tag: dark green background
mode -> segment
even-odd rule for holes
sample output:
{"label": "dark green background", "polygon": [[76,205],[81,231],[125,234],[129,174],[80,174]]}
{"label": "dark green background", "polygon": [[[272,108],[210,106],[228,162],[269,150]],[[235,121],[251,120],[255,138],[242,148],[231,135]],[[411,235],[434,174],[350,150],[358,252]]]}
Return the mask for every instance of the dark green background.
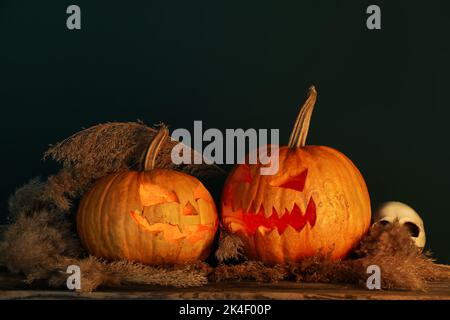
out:
{"label": "dark green background", "polygon": [[[448,207],[450,177],[448,139],[449,135],[450,77],[449,7],[438,1],[293,1],[289,4],[278,1],[245,3],[241,1],[147,1],[143,2],[79,1],[0,1],[0,125],[2,182],[0,186],[2,222],[6,222],[6,204],[9,193],[32,177],[47,174],[57,169],[53,165],[42,162],[41,157],[48,144],[57,142],[81,128],[107,121],[124,121],[140,119],[149,124],[164,121],[174,127],[192,128],[194,120],[204,120],[204,127],[227,128],[280,128],[282,141],[286,142],[299,105],[303,102],[309,85],[316,84],[319,94],[308,143],[333,146],[348,155],[361,170],[367,181],[374,207],[386,200],[399,200],[414,206],[424,219],[428,235],[428,245],[442,263],[450,263],[449,240],[450,211]],[[369,4],[380,4],[382,11],[382,31],[369,31],[366,27],[366,9]],[[73,3],[80,5],[82,12],[82,31],[69,31],[66,27],[66,7]]]}

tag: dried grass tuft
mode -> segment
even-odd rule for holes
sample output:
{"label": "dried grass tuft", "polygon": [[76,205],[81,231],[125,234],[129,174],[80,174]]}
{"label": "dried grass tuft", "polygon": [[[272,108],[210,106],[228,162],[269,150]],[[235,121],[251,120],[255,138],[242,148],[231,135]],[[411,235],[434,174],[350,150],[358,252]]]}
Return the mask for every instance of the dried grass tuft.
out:
{"label": "dried grass tuft", "polygon": [[216,250],[215,255],[219,263],[223,263],[229,261],[233,261],[231,260],[237,261],[244,258],[243,247],[243,243],[241,239],[236,235],[230,234],[221,228],[219,232],[220,232],[219,243],[218,249]]}
{"label": "dried grass tuft", "polygon": [[219,282],[223,281],[236,280],[238,281],[243,280],[254,280],[260,282],[276,282],[284,279],[288,276],[284,266],[277,265],[272,267],[266,266],[262,262],[254,261],[246,261],[236,265],[226,265],[222,264],[215,268],[214,272],[210,276],[211,281]]}
{"label": "dried grass tuft", "polygon": [[78,257],[81,251],[79,243],[76,237],[70,230],[70,225],[61,216],[45,210],[27,214],[23,213],[18,215],[15,222],[5,232],[0,261],[4,265],[13,273],[24,273],[30,281],[47,277],[60,258],[65,256]]}
{"label": "dried grass tuft", "polygon": [[98,170],[103,173],[110,171],[117,171],[138,164],[146,146],[153,136],[156,131],[140,122],[130,122],[126,123],[116,122],[102,124],[96,125],[78,132],[53,146],[45,153],[44,158],[51,158],[63,164],[64,168],[78,168]]}
{"label": "dried grass tuft", "polygon": [[76,265],[80,267],[81,277],[81,292],[91,292],[101,287],[119,287],[125,285],[150,285],[161,286],[184,287],[193,287],[203,285],[207,283],[207,278],[204,270],[197,268],[197,265],[191,265],[172,267],[155,267],[127,261],[119,261],[109,262],[91,256],[87,258],[78,260],[72,259],[66,259],[55,265],[55,269],[49,280],[49,285],[53,287],[60,287],[64,286],[68,275],[65,272],[68,265]]}
{"label": "dried grass tuft", "polygon": [[207,280],[205,272],[202,270],[197,268],[197,265],[190,265],[171,267],[153,267],[135,263],[124,261],[109,263],[106,266],[107,273],[111,274],[113,278],[118,279],[121,284],[145,284],[169,286],[180,287],[189,287],[200,286],[206,284]]}
{"label": "dried grass tuft", "polygon": [[[427,281],[440,280],[450,280],[450,269],[435,263],[428,253],[422,254],[414,244],[407,229],[396,222],[385,227],[379,225],[375,225],[371,228],[370,232],[362,241],[359,249],[355,252],[359,258],[357,260],[359,273],[363,275],[369,265],[379,265],[381,272],[382,288],[387,289],[427,290]],[[365,286],[365,280],[368,276],[366,275],[360,277],[359,284]]]}
{"label": "dried grass tuft", "polygon": [[33,178],[27,183],[21,187],[16,190],[9,198],[8,203],[9,214],[9,218],[13,220],[21,214],[27,214],[36,210],[38,210],[44,206],[41,200],[43,194],[45,190],[45,183],[38,178]]}

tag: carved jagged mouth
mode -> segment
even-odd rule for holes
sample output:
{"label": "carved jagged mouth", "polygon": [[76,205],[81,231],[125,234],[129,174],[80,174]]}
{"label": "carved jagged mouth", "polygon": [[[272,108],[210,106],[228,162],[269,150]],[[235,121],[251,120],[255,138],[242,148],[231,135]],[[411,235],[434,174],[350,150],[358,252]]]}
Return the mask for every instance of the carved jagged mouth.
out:
{"label": "carved jagged mouth", "polygon": [[276,228],[281,235],[289,225],[297,231],[301,231],[307,223],[312,227],[314,227],[316,220],[316,205],[313,199],[311,197],[304,214],[297,204],[295,204],[291,212],[287,211],[287,210],[280,216],[274,208],[272,209],[272,213],[269,217],[265,217],[263,205],[256,214],[251,212],[244,213],[241,209],[238,214],[233,216],[244,225],[247,233],[253,235],[259,227],[263,227],[272,230]]}
{"label": "carved jagged mouth", "polygon": [[216,220],[214,227],[207,225],[202,224],[190,225],[185,225],[182,227],[178,225],[174,225],[169,223],[156,223],[150,224],[145,216],[144,217],[141,210],[135,210],[130,212],[131,216],[138,225],[145,230],[152,233],[164,233],[165,238],[170,241],[177,241],[186,238],[193,243],[206,237],[205,234],[212,233],[214,234],[218,224],[218,221]]}

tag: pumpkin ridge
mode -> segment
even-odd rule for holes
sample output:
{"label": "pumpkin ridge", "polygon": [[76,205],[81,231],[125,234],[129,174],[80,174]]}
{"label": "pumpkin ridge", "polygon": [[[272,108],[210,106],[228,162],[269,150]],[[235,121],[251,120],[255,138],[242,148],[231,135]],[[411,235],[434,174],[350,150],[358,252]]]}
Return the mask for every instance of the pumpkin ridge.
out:
{"label": "pumpkin ridge", "polygon": [[[116,173],[118,174],[113,175],[106,186],[102,193],[98,202],[99,205],[97,218],[98,220],[96,225],[99,226],[105,225],[104,217],[105,213],[104,207],[107,196],[110,191],[112,186],[116,180],[120,175],[120,173]],[[109,244],[108,240],[107,242],[108,236],[106,235],[107,231],[106,228],[101,228],[97,231],[100,233],[100,237],[103,241],[102,245],[98,246],[100,247],[95,250],[100,251],[99,255],[103,256],[106,255],[105,252],[113,252],[115,251],[110,251]]]}
{"label": "pumpkin ridge", "polygon": [[[123,254],[129,259],[132,255],[129,249],[128,239],[130,238],[129,228],[125,227],[122,227],[129,223],[128,221],[129,217],[125,210],[128,210],[128,206],[123,209],[123,214],[120,215],[120,220],[119,224],[122,225],[119,232],[121,232],[122,236],[122,241],[120,245],[123,251]],[[126,187],[123,188],[130,191],[127,195],[127,202],[131,200],[128,199],[136,196],[137,191],[136,184],[132,184],[135,180],[140,181],[142,175],[138,172],[134,172],[129,178],[125,180],[126,182]],[[142,245],[140,242],[140,236],[138,242],[139,242],[138,246]],[[143,210],[142,206],[137,210]]]}
{"label": "pumpkin ridge", "polygon": [[[113,253],[113,256],[115,256],[117,251],[115,247],[117,246],[117,236],[112,235],[112,231],[111,224],[117,223],[117,212],[122,210],[119,210],[115,207],[111,209],[108,205],[109,203],[108,199],[112,197],[114,192],[113,187],[120,186],[127,180],[127,176],[125,172],[121,172],[114,176],[108,188],[104,190],[104,198],[101,200],[102,206],[100,210],[102,225],[107,226],[106,228],[102,228],[102,232],[104,241],[104,245],[106,246],[106,251]],[[110,217],[112,211],[115,216]]]}

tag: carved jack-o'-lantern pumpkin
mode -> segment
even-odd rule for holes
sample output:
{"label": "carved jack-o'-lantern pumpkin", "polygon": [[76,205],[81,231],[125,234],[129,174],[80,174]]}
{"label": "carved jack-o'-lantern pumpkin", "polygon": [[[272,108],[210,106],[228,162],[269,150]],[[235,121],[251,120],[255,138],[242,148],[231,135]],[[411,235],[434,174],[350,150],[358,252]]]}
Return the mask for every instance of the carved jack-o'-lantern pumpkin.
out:
{"label": "carved jack-o'-lantern pumpkin", "polygon": [[371,217],[370,200],[366,185],[361,174],[351,161],[337,150],[322,146],[305,146],[309,123],[317,95],[313,86],[308,98],[300,112],[288,146],[279,148],[279,171],[273,175],[260,175],[261,164],[250,165],[244,164],[235,167],[226,181],[222,198],[223,225],[226,230],[239,236],[244,244],[245,252],[248,258],[260,260],[267,263],[281,263],[292,262],[316,255],[330,255],[331,259],[343,258],[357,244],[369,227]]}
{"label": "carved jack-o'-lantern pumpkin", "polygon": [[212,197],[200,181],[194,177],[180,172],[166,169],[154,169],[154,164],[160,145],[168,135],[167,128],[162,127],[150,144],[144,163],[145,170],[141,172],[126,171],[109,175],[100,180],[82,199],[77,215],[77,229],[82,242],[92,255],[109,259],[123,259],[150,264],[180,264],[207,258],[217,229],[218,219],[216,208]]}

